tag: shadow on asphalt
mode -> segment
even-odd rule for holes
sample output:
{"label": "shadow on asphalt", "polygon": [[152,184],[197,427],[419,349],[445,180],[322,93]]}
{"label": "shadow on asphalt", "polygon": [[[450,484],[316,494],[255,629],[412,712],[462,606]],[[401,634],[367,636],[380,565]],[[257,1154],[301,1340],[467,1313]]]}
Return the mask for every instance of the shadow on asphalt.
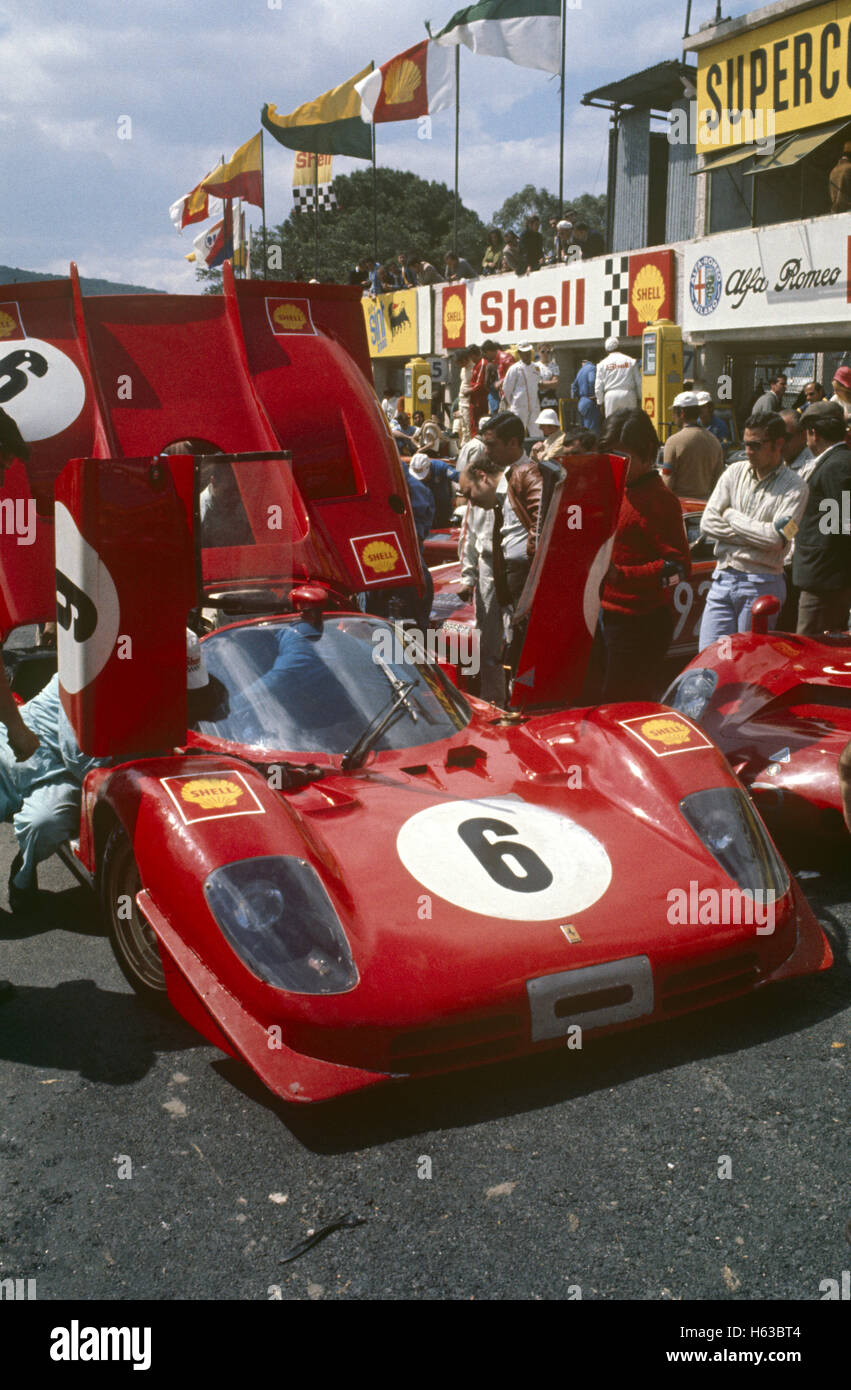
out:
{"label": "shadow on asphalt", "polygon": [[106,936],[106,930],[93,900],[91,891],[80,885],[57,891],[42,891],[33,910],[25,915],[0,909],[0,940],[21,941],[36,937],[54,930],[60,930],[83,936]]}
{"label": "shadow on asphalt", "polygon": [[203,1039],[174,1013],[159,1015],[142,1004],[133,994],[104,990],[88,979],[63,982],[55,987],[32,987],[17,983],[15,995],[0,1008],[0,1058],[61,1073],[75,1072],[87,1080],[123,1085],[140,1080],[150,1069],[159,1053],[183,1050],[196,1044],[207,1046]]}

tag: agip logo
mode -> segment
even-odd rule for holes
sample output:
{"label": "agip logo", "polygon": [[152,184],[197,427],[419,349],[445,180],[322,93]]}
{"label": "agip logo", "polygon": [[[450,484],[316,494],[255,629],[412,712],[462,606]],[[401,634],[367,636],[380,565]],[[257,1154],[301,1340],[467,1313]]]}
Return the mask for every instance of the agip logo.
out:
{"label": "agip logo", "polygon": [[702,316],[710,315],[717,307],[721,299],[723,280],[721,268],[717,261],[711,256],[703,256],[695,264],[690,275],[689,288],[691,302],[695,312]]}

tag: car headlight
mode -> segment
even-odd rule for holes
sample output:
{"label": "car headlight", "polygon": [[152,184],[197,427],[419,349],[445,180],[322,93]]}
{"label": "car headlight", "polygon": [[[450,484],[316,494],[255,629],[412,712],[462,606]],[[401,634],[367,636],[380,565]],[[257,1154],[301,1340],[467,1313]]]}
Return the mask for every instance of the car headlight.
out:
{"label": "car headlight", "polygon": [[689,824],[725,872],[746,892],[760,891],[773,894],[772,901],[782,898],[789,889],[789,877],[785,866],[776,851],[746,794],[740,788],[726,787],[704,790],[690,794],[680,802],[680,810]]}
{"label": "car headlight", "polygon": [[253,973],[277,988],[304,994],[330,994],[346,992],[358,983],[357,970],[339,918],[317,873],[306,861],[293,857],[255,857],[223,866],[211,872],[203,885],[207,903],[226,939]]}
{"label": "car headlight", "polygon": [[706,667],[685,673],[676,680],[663,697],[662,702],[696,722],[700,720],[717,686],[718,680],[717,672]]}

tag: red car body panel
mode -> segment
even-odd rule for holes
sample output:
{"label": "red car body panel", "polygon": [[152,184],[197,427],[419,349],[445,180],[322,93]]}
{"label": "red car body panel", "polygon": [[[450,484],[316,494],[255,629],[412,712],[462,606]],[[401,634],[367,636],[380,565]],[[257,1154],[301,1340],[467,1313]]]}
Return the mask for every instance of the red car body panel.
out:
{"label": "red car body panel", "polygon": [[838,758],[851,738],[851,634],[839,635],[829,641],[776,632],[767,635],[739,634],[706,648],[681,674],[706,668],[716,673],[719,680],[700,722],[723,751],[765,814],[790,828],[845,835],[838,771]]}
{"label": "red car body panel", "polygon": [[[319,633],[369,630],[375,620],[339,611],[341,592],[418,579],[416,541],[398,465],[366,376],[364,331],[356,292],[339,288],[234,283],[226,272],[224,299],[150,297],[77,304],[76,323],[95,457],[73,459],[56,485],[59,657],[63,698],[82,748],[126,759],[90,774],[84,786],[79,858],[97,878],[110,830],[121,826],[132,847],[142,886],[136,901],[159,943],[169,997],[184,1017],[216,1045],[245,1060],[274,1092],[291,1101],[323,1100],[376,1083],[562,1046],[569,1027],[603,1031],[661,1020],[831,963],[829,945],[796,886],[784,880],[769,932],[739,919],[687,926],[669,912],[670,889],[737,892],[735,881],[684,815],[684,799],[721,789],[725,805],[741,805],[739,785],[719,751],[694,724],[656,705],[634,705],[501,716],[478,700],[467,709],[430,669],[423,681],[453,732],[439,737],[408,714],[414,742],[371,751],[345,768],[323,745],[274,748],[186,730],[185,616],[200,587],[254,580],[285,588],[309,574],[337,591]],[[589,573],[606,563],[622,481],[623,461],[602,457],[587,460],[547,518],[534,574],[537,595],[519,687],[536,706],[575,690],[590,640]],[[337,993],[278,986],[251,966],[215,916],[209,883],[255,860],[288,867],[316,883],[350,954],[351,971]],[[233,462],[242,502],[258,544],[197,551],[197,460],[151,456],[167,442],[192,434],[253,457]],[[208,657],[271,624],[276,644],[301,618],[291,616],[238,623],[204,638]],[[276,934],[288,951],[303,925],[288,898],[271,926],[248,913],[239,930]],[[325,369],[334,374],[336,423],[316,419],[305,400]],[[567,511],[577,495],[589,506],[585,539],[571,551]],[[139,414],[107,397],[115,373],[129,376]],[[283,534],[267,540],[263,496],[283,507]],[[285,762],[295,776],[290,789],[277,789],[269,770]],[[7,553],[11,590],[21,565],[20,550]]]}

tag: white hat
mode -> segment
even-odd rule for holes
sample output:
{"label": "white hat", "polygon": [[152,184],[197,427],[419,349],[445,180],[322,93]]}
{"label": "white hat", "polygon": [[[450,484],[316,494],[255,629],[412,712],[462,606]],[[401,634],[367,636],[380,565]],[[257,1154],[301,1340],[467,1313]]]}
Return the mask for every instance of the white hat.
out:
{"label": "white hat", "polygon": [[563,219],[557,222],[557,230],[572,229],[573,224],[569,220]]}
{"label": "white hat", "polygon": [[685,391],[678,394],[674,399],[672,403],[673,407],[685,409],[692,408],[696,408],[699,404],[699,400],[697,394],[692,391]]}
{"label": "white hat", "polygon": [[517,353],[533,353],[533,347],[529,344],[520,344],[517,348]]}
{"label": "white hat", "polygon": [[481,434],[487,427],[490,423],[492,417],[489,415],[481,417],[478,421],[478,429]]}
{"label": "white hat", "polygon": [[560,426],[560,420],[555,410],[551,408],[545,408],[539,414],[535,422],[536,425],[547,425]]}
{"label": "white hat", "polygon": [[421,481],[428,476],[431,468],[431,460],[429,456],[422,452],[417,452],[410,459],[408,463],[408,469],[413,476]]}
{"label": "white hat", "polygon": [[187,663],[187,690],[194,690],[206,687],[209,683],[209,675],[201,651],[199,638],[191,629],[187,628],[186,633]]}
{"label": "white hat", "polygon": [[420,442],[422,447],[436,447],[445,437],[437,422],[430,419],[422,425],[419,432]]}
{"label": "white hat", "polygon": [[608,352],[612,352],[617,350],[619,346],[619,338],[612,336],[605,340],[605,350]]}
{"label": "white hat", "polygon": [[697,403],[701,406],[710,405],[713,403],[711,394],[707,391],[701,391],[696,393]]}

